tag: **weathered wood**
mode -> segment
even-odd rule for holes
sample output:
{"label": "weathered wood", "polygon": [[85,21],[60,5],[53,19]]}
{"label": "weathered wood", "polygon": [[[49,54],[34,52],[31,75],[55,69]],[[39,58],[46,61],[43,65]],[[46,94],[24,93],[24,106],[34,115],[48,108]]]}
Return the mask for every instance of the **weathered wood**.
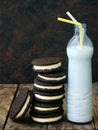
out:
{"label": "weathered wood", "polygon": [[[47,125],[44,125],[33,122],[30,118],[30,116],[28,116],[29,114],[28,115],[29,111],[28,109],[28,113],[26,115],[25,119],[21,122],[16,122],[12,121],[9,117],[5,128],[5,130],[16,130],[14,129],[23,130],[47,130]],[[33,89],[33,85],[31,84],[23,84],[19,86],[19,89],[26,87],[30,88],[28,89]]]}
{"label": "weathered wood", "polygon": [[95,82],[93,91],[94,99],[94,109],[93,107],[94,113],[94,122],[96,130],[98,129],[98,83],[96,83]]}
{"label": "weathered wood", "polygon": [[20,84],[19,89],[27,87],[28,88],[31,90],[33,89],[33,84]]}
{"label": "weathered wood", "polygon": [[20,130],[47,130],[47,125],[39,124],[34,122],[29,119],[29,118],[22,122],[18,122],[20,123],[12,121],[9,117],[7,124],[5,128],[5,130],[17,130],[15,129]]}
{"label": "weathered wood", "polygon": [[[29,110],[25,118],[22,122],[16,122],[12,121],[9,117],[5,128],[5,130],[16,130],[14,129],[23,130],[70,130],[68,129],[73,130],[95,130],[95,128],[98,129],[98,99],[97,101],[98,97],[98,83],[94,83],[93,87],[94,107],[94,119],[91,123],[84,125],[77,125],[73,123],[68,122],[66,119],[66,103],[65,105],[66,101],[66,98],[64,100],[64,105],[63,103],[65,114],[64,112],[65,116],[63,120],[63,121],[57,123],[45,125],[46,124],[42,124],[44,125],[36,123],[32,121],[31,120],[29,116],[28,117]],[[24,87],[29,87],[27,88],[31,89],[33,88],[33,84],[23,84],[19,86],[19,90],[20,89]],[[6,91],[8,92],[9,93],[10,93],[10,89]],[[64,96],[66,97],[66,95]]]}
{"label": "weathered wood", "polygon": [[2,84],[4,85],[0,84],[0,130],[3,129],[4,124],[7,116],[8,111],[10,107],[10,105],[12,101],[15,91],[17,87],[17,85],[16,84],[12,85],[14,84]]}
{"label": "weathered wood", "polygon": [[94,126],[93,122],[89,124],[84,125],[80,125],[72,123],[68,123],[70,122],[66,121],[66,117],[65,120],[61,121],[63,122],[56,123],[52,125],[48,125],[48,130],[94,130]]}
{"label": "weathered wood", "polygon": [[94,122],[96,130],[98,130],[98,105],[94,105]]}
{"label": "weathered wood", "polygon": [[93,97],[94,105],[98,105],[98,83],[94,83],[93,88]]}

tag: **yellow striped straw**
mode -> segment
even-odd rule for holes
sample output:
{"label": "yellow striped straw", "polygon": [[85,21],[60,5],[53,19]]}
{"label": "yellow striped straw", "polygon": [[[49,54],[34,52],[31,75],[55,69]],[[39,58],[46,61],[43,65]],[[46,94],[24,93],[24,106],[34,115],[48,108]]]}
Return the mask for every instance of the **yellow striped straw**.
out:
{"label": "yellow striped straw", "polygon": [[71,24],[78,25],[79,26],[80,36],[80,46],[82,49],[83,45],[83,38],[82,25],[80,22],[74,21],[73,21],[66,19],[58,17],[57,20],[63,22],[65,22]]}

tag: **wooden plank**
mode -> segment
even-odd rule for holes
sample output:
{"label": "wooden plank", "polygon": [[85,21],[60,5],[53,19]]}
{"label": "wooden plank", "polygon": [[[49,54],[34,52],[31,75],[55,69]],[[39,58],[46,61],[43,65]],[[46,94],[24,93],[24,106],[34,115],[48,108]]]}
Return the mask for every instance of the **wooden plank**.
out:
{"label": "wooden plank", "polygon": [[[92,130],[96,128],[97,130],[98,128],[98,109],[97,109],[98,107],[96,107],[94,107],[94,122],[93,120],[90,124],[84,125],[78,125],[71,123],[69,123],[66,119],[66,103],[65,105],[66,101],[66,98],[64,100],[64,104],[65,116],[62,122],[54,123],[55,124],[44,125],[36,123],[32,121],[31,120],[27,115],[24,121],[19,123],[17,122],[12,121],[9,117],[6,125],[5,130],[16,130],[14,129],[23,130],[69,130],[67,129],[74,130],[72,129],[81,130]],[[97,106],[98,101],[97,103],[98,96],[97,98],[98,93],[97,95],[98,91],[97,86],[98,84],[94,84],[94,86],[93,90],[95,95],[94,98],[94,104],[96,104],[96,106]],[[24,87],[28,87],[30,89],[34,88],[33,87],[33,85],[31,84],[23,84],[21,85],[20,85],[19,89],[23,88]],[[64,96],[66,97],[66,95]]]}
{"label": "wooden plank", "polygon": [[[68,122],[66,116],[66,92],[65,95],[65,99],[62,101],[64,102],[63,106],[65,114],[64,112],[65,115],[64,118],[62,122],[60,122],[53,124],[48,125],[48,130],[94,130],[94,122],[92,121],[91,123],[87,124],[85,124],[81,125]],[[67,93],[67,89],[66,91],[67,87],[67,85],[65,90]]]}
{"label": "wooden plank", "polygon": [[98,83],[94,83],[93,86],[93,97],[94,105],[98,105]]}
{"label": "wooden plank", "polygon": [[98,130],[98,105],[94,105],[94,119],[95,129]]}
{"label": "wooden plank", "polygon": [[25,120],[25,121],[17,123],[19,122],[16,122],[12,121],[9,117],[7,124],[5,128],[5,130],[17,130],[15,129],[20,130],[47,130],[47,125],[39,124],[34,122],[30,120],[30,118]]}
{"label": "wooden plank", "polygon": [[58,123],[53,124],[48,126],[48,130],[94,130],[95,126],[94,128],[94,123],[93,122],[89,124],[85,124],[84,126],[84,124],[82,125],[71,123],[70,124],[67,120],[66,122],[66,116],[64,120],[63,118],[63,121]]}
{"label": "wooden plank", "polygon": [[15,91],[17,87],[17,85],[16,84],[12,85],[14,84],[0,84],[0,130],[3,129],[4,124],[7,116],[8,111],[10,107],[10,105],[12,101]]}
{"label": "wooden plank", "polygon": [[97,130],[98,128],[98,83],[95,83],[94,86],[94,90],[93,88],[94,95],[93,93],[94,97],[94,109],[93,107],[94,111],[94,117],[95,129]]}
{"label": "wooden plank", "polygon": [[[16,122],[12,121],[9,117],[5,128],[5,130],[16,130],[14,129],[23,130],[47,130],[47,125],[44,125],[33,122],[28,115],[29,111],[28,109],[28,111],[25,118],[22,122]],[[26,87],[30,88],[28,89],[33,89],[33,84],[21,84],[19,87],[19,89]]]}

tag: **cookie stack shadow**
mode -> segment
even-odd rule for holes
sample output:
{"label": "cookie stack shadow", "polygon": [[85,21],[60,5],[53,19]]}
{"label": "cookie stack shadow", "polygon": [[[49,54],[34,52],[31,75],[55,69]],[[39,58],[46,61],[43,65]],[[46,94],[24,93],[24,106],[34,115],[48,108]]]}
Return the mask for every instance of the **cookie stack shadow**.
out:
{"label": "cookie stack shadow", "polygon": [[30,108],[30,113],[32,120],[41,123],[51,123],[56,122],[62,120],[64,114],[63,105],[63,99],[65,95],[65,93],[64,84],[66,80],[66,76],[63,68],[62,65],[61,59],[57,57],[48,57],[46,58],[42,58],[33,60],[32,62],[33,66],[33,70],[35,71],[37,75],[35,79],[34,80],[33,90],[34,98],[32,102],[31,109]]}

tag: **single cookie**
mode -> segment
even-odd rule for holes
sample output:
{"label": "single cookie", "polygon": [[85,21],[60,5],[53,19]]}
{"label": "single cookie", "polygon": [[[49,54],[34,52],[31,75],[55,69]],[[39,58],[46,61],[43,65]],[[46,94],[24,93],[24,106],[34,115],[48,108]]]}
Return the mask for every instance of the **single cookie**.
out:
{"label": "single cookie", "polygon": [[44,91],[46,92],[42,91],[39,91],[34,89],[33,92],[34,92],[34,96],[37,101],[45,102],[58,101],[64,98],[65,92],[64,88],[60,88],[62,89],[58,89],[60,90],[56,92],[57,91],[53,92],[50,92],[46,91],[48,92]]}
{"label": "single cookie", "polygon": [[40,123],[53,123],[59,121],[63,118],[63,115],[64,111],[62,107],[59,107],[58,109],[50,111],[42,111],[34,110],[30,112],[30,113],[32,120]]}
{"label": "single cookie", "polygon": [[23,117],[26,113],[29,108],[30,105],[33,97],[33,94],[27,89],[29,88],[25,88],[21,89],[14,101],[10,110],[10,114],[9,115],[11,119],[15,120],[19,120],[23,118]]}
{"label": "single cookie", "polygon": [[46,103],[44,102],[45,103],[41,102],[34,100],[36,101],[32,103],[33,105],[32,104],[31,109],[34,109],[40,111],[50,111],[58,109],[59,107],[63,105],[63,101],[62,100],[60,101],[47,103],[49,102]]}
{"label": "single cookie", "polygon": [[42,91],[47,92],[54,92],[57,91],[55,92],[60,91],[61,88],[64,88],[64,85],[60,83],[56,83],[54,84],[50,82],[49,83],[43,82],[37,79],[34,80],[34,85],[33,86],[35,87],[32,87],[36,90],[40,91],[44,92]]}
{"label": "single cookie", "polygon": [[40,81],[46,82],[49,83],[47,82],[56,84],[58,83],[60,84],[61,83],[65,83],[66,79],[66,75],[64,71],[65,70],[62,70],[58,71],[54,73],[38,74],[37,79],[41,80]]}
{"label": "single cookie", "polygon": [[49,57],[45,58],[39,58],[32,61],[33,66],[33,70],[37,72],[43,72],[43,73],[56,71],[61,69],[62,65],[61,64],[61,59],[58,57]]}

